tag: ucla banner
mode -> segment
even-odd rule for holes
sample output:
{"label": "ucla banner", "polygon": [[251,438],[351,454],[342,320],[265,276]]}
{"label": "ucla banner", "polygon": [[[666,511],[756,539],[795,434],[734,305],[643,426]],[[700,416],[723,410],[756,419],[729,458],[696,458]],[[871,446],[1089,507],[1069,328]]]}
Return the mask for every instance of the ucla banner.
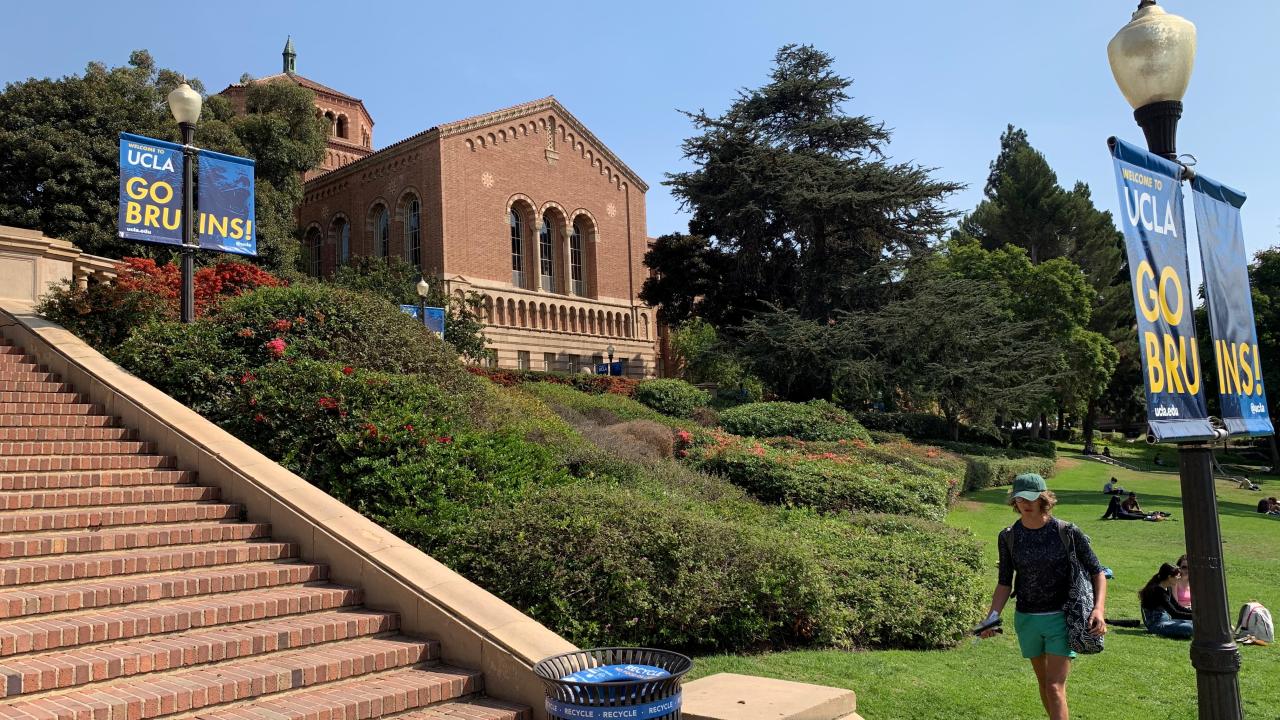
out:
{"label": "ucla banner", "polygon": [[197,234],[201,248],[245,255],[256,255],[254,187],[254,160],[203,150],[198,153],[199,162],[198,203],[199,208]]}
{"label": "ucla banner", "polygon": [[1230,435],[1264,436],[1273,434],[1263,382],[1249,282],[1240,211],[1245,199],[1244,194],[1199,174],[1192,182],[1192,195],[1196,218],[1217,372],[1222,417]]}
{"label": "ucla banner", "polygon": [[415,305],[404,304],[399,306],[402,311],[415,319],[423,322],[426,327],[440,338],[444,339],[446,316],[445,309],[437,307],[426,307],[426,316],[424,321],[419,306]]}
{"label": "ucla banner", "polygon": [[1125,237],[1136,311],[1138,334],[1143,363],[1149,427],[1158,441],[1181,441],[1213,438],[1203,394],[1196,333],[1194,328],[1179,164],[1112,137],[1108,143],[1113,155],[1120,198],[1120,215]]}
{"label": "ucla banner", "polygon": [[119,144],[120,183],[119,189],[118,234],[122,238],[140,241],[181,244],[182,240],[181,212],[182,208],[182,147],[176,144],[121,132]]}

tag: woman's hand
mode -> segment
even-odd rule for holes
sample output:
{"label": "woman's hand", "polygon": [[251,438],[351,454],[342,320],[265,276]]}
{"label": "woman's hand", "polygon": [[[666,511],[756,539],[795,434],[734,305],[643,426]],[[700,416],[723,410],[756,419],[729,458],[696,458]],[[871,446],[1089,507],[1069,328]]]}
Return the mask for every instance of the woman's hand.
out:
{"label": "woman's hand", "polygon": [[983,631],[978,636],[983,639],[991,638],[1000,633],[997,628],[993,627]]}
{"label": "woman's hand", "polygon": [[1104,609],[1100,607],[1095,607],[1088,619],[1088,625],[1090,633],[1095,636],[1104,636],[1107,632],[1107,628],[1104,615],[1105,613]]}

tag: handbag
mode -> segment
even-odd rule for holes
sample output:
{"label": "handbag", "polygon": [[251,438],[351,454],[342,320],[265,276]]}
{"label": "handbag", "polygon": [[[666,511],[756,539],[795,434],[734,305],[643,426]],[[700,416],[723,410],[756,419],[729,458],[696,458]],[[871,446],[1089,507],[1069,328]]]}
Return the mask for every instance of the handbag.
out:
{"label": "handbag", "polygon": [[1095,602],[1093,587],[1090,579],[1080,562],[1076,552],[1072,531],[1076,526],[1058,520],[1060,533],[1066,547],[1069,561],[1071,565],[1071,581],[1067,600],[1063,608],[1067,629],[1068,644],[1071,650],[1079,654],[1094,654],[1102,652],[1104,648],[1104,636],[1095,636],[1089,630],[1089,618],[1094,608]]}

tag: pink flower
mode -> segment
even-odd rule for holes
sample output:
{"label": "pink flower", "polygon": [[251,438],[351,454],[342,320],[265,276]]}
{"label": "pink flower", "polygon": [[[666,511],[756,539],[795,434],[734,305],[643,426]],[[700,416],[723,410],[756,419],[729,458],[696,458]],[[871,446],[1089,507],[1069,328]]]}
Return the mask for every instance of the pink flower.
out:
{"label": "pink flower", "polygon": [[412,432],[414,430],[414,426],[411,424],[406,424],[402,427],[407,431],[408,431]]}
{"label": "pink flower", "polygon": [[436,439],[438,443],[444,444],[448,444],[453,442],[453,438],[450,436],[440,436]]}
{"label": "pink flower", "polygon": [[262,423],[266,421],[266,416],[260,413],[256,413],[254,417],[254,421],[258,423]]}
{"label": "pink flower", "polygon": [[278,337],[264,344],[264,346],[274,357],[278,358],[283,356],[287,347],[286,341]]}
{"label": "pink flower", "polygon": [[328,397],[322,397],[318,399],[317,404],[321,409],[330,410],[338,409],[338,402],[334,398]]}
{"label": "pink flower", "polygon": [[251,328],[245,327],[239,330],[237,334],[241,337],[247,338],[252,337],[256,334],[254,332]]}
{"label": "pink flower", "polygon": [[256,380],[256,376],[250,372],[244,372],[240,380],[241,384],[247,384]]}

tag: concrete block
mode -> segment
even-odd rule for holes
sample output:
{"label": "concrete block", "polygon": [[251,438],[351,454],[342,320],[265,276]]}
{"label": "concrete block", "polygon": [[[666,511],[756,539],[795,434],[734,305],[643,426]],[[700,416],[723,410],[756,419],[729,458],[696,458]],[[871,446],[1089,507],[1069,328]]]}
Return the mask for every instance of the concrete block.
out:
{"label": "concrete block", "polygon": [[856,694],[850,690],[810,684],[729,673],[719,673],[684,684],[683,716],[688,720],[837,720],[856,712]]}

